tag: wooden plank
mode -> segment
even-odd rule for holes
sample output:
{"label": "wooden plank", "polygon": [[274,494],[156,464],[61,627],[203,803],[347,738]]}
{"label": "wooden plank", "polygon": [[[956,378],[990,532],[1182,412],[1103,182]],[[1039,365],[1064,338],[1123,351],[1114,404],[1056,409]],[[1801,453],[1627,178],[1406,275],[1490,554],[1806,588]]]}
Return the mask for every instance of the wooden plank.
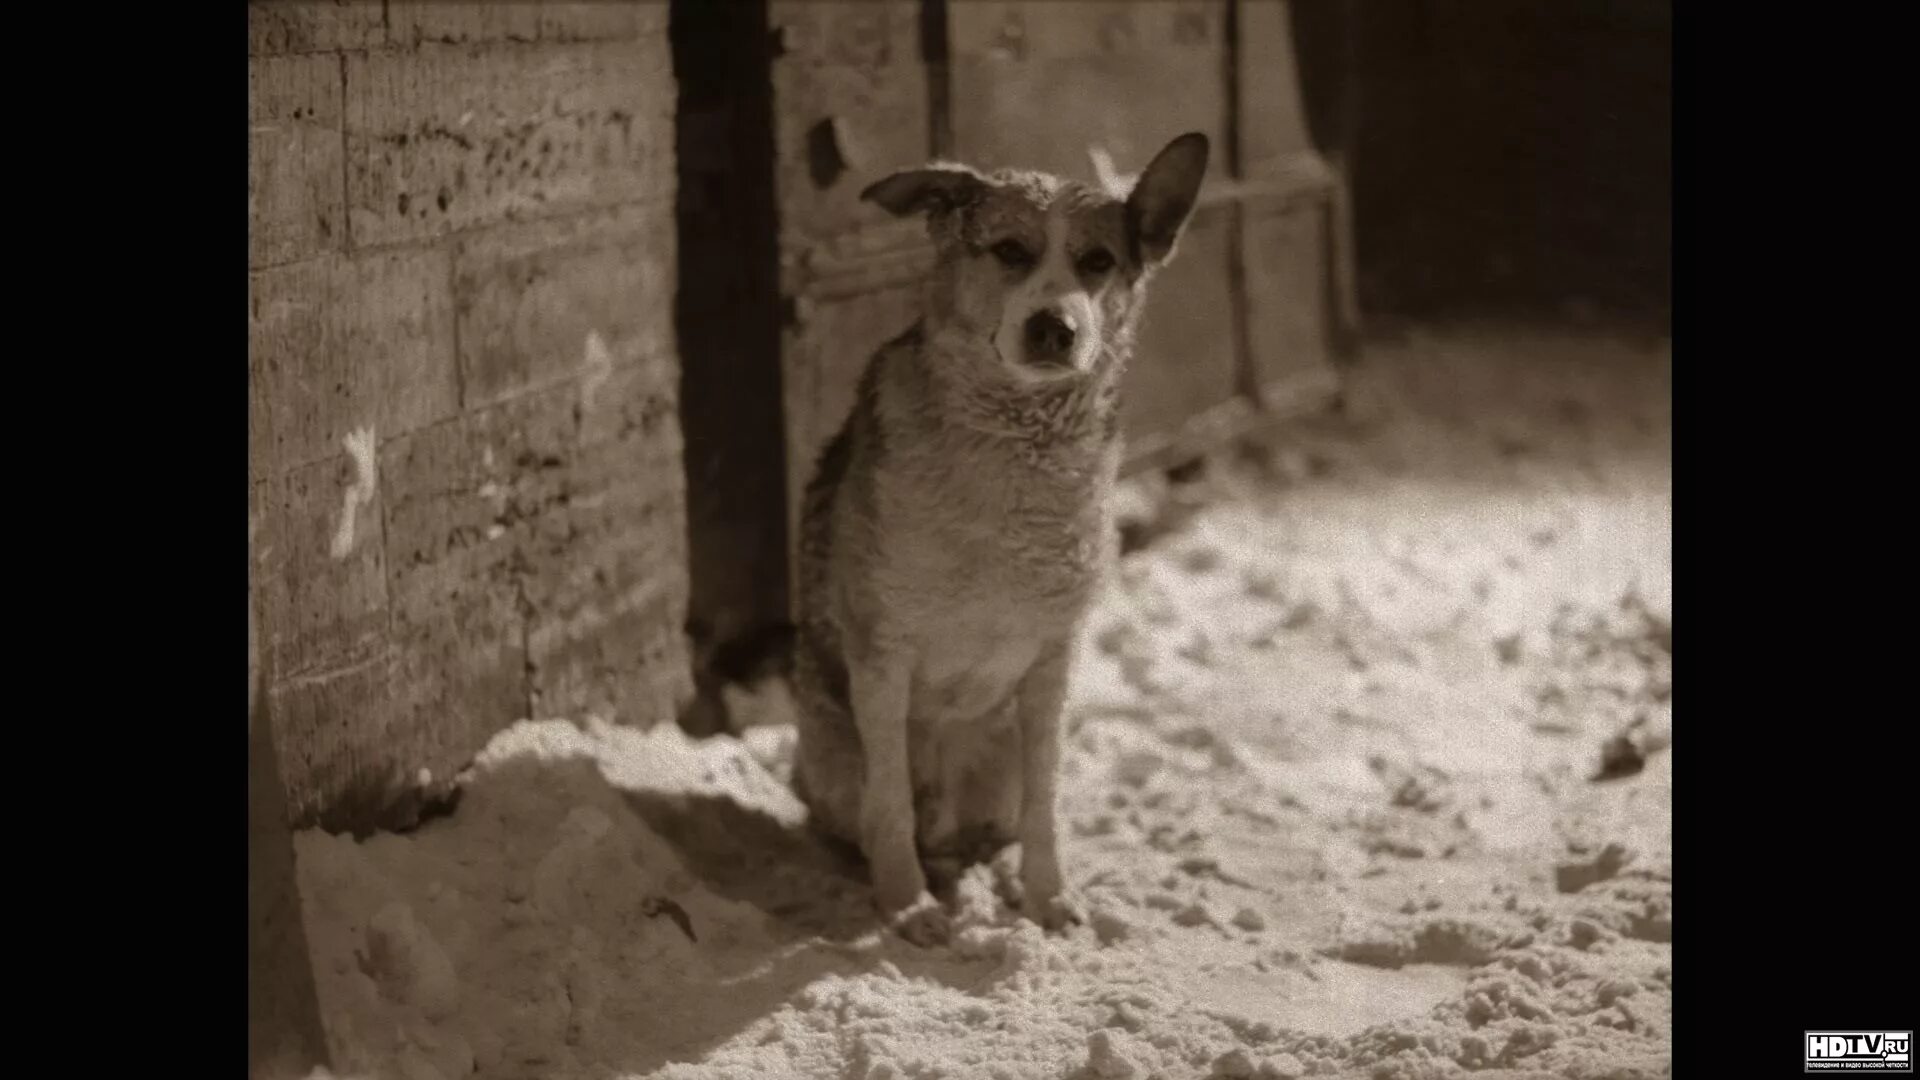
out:
{"label": "wooden plank", "polygon": [[1089,146],[1104,148],[1121,172],[1137,172],[1170,138],[1187,131],[1205,132],[1218,146],[1225,145],[1225,3],[1115,3],[1021,4],[968,2],[950,5],[954,153],[962,160],[985,167],[1031,168],[1090,179]]}
{"label": "wooden plank", "polygon": [[[995,56],[1040,62],[1055,59],[1171,49],[1220,49],[1224,41],[1226,6],[1221,0],[1078,0],[1070,5],[1026,0],[962,0],[948,5],[950,20],[949,44],[953,55]],[[1212,69],[1216,82],[1222,75],[1222,68]]]}
{"label": "wooden plank", "polygon": [[868,69],[919,64],[918,36],[919,0],[775,0],[767,5],[769,25],[778,59],[808,65]]}
{"label": "wooden plank", "polygon": [[949,5],[955,157],[980,166],[1034,168],[1083,179],[1091,178],[1089,150],[1098,146],[1121,173],[1137,173],[1170,138],[1187,131],[1205,132],[1216,146],[1213,174],[1175,260],[1158,276],[1149,299],[1125,391],[1128,446],[1149,450],[1173,440],[1193,419],[1231,402],[1235,392],[1237,314],[1231,255],[1232,204],[1250,195],[1249,188],[1227,172],[1227,5],[1214,2],[1091,2],[1059,5],[967,2]]}
{"label": "wooden plank", "polygon": [[1258,175],[1276,168],[1289,159],[1311,154],[1314,150],[1306,118],[1289,17],[1289,3],[1266,0],[1235,0],[1238,38],[1237,91],[1240,96],[1239,112],[1241,127],[1238,133],[1242,170],[1247,175]]}
{"label": "wooden plank", "polygon": [[1249,361],[1255,386],[1283,383],[1305,372],[1331,366],[1334,303],[1331,295],[1329,202],[1324,193],[1318,200],[1255,199],[1244,204],[1242,261],[1247,301]]}
{"label": "wooden plank", "polygon": [[[905,330],[918,315],[919,281],[931,261],[922,223],[894,220],[857,197],[866,185],[890,172],[923,164],[932,156],[929,69],[922,54],[920,0],[773,0],[767,8],[775,54],[772,62],[775,185],[779,201],[779,271],[783,313],[780,342],[784,410],[787,536],[796,536],[799,501],[824,445],[844,421],[862,367],[881,344]],[[789,541],[787,570],[791,581],[794,545]]]}
{"label": "wooden plank", "polygon": [[885,217],[807,246],[786,262],[783,286],[788,295],[814,302],[850,297],[923,281],[933,266],[934,250],[924,222],[918,218],[900,219]]}
{"label": "wooden plank", "polygon": [[773,60],[775,180],[779,198],[782,258],[793,258],[811,244],[841,234],[876,219],[877,211],[857,198],[866,184],[891,171],[923,164],[930,156],[927,71],[918,54],[919,26],[917,0],[839,0],[780,0],[769,5],[769,16],[781,53]]}
{"label": "wooden plank", "polygon": [[1145,445],[1182,428],[1189,420],[1231,399],[1236,391],[1236,343],[1234,290],[1228,262],[1230,231],[1234,224],[1230,206],[1198,209],[1181,240],[1174,259],[1156,276],[1139,329],[1134,358],[1127,374],[1124,395],[1127,439]]}
{"label": "wooden plank", "polygon": [[1317,154],[1306,152],[1270,163],[1259,173],[1242,178],[1211,175],[1203,185],[1197,203],[1199,207],[1221,206],[1258,200],[1320,200],[1337,181],[1336,176]]}
{"label": "wooden plank", "polygon": [[1320,0],[1299,11],[1293,3],[1236,0],[1239,29],[1239,89],[1242,120],[1241,149],[1246,173],[1253,177],[1314,171],[1313,186],[1323,189],[1327,222],[1322,244],[1327,280],[1325,344],[1328,359],[1356,348],[1360,319],[1349,198],[1344,166],[1351,160],[1353,107],[1351,86],[1322,85],[1323,101],[1330,90],[1338,108],[1320,117],[1324,144],[1316,146],[1297,39],[1303,25],[1319,34],[1318,46],[1333,55],[1321,58],[1319,77],[1326,83],[1339,83],[1352,77],[1328,62],[1351,63],[1346,53],[1351,37],[1340,24],[1350,15],[1338,4]]}
{"label": "wooden plank", "polygon": [[1161,432],[1129,444],[1121,475],[1135,475],[1152,469],[1168,467],[1218,449],[1235,439],[1256,434],[1289,420],[1325,408],[1337,399],[1340,383],[1332,368],[1313,368],[1260,388],[1259,403],[1238,396],[1190,418],[1177,429]]}

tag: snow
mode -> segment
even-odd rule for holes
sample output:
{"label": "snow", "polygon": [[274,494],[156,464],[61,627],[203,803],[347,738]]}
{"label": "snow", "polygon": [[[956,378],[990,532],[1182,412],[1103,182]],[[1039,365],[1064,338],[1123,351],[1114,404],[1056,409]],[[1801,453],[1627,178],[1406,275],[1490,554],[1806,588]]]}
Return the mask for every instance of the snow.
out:
{"label": "snow", "polygon": [[1671,1056],[1671,786],[1670,353],[1607,339],[1458,331],[1375,347],[1355,372],[1346,415],[1298,424],[1191,484],[1135,483],[1124,495],[1136,515],[1189,506],[1180,526],[1125,561],[1093,614],[1076,672],[1062,785],[1063,858],[1090,918],[1064,935],[1045,935],[1007,900],[1010,860],[969,870],[956,887],[954,944],[926,951],[879,932],[860,865],[811,836],[785,781],[792,743],[779,686],[733,692],[758,718],[743,736],[693,740],[668,723],[645,731],[589,718],[528,721],[500,734],[473,765],[458,812],[405,835],[295,837],[325,1026],[342,1077],[746,1080],[750,1078],[1443,1077],[1466,1070],[1597,1079],[1665,1075]]}

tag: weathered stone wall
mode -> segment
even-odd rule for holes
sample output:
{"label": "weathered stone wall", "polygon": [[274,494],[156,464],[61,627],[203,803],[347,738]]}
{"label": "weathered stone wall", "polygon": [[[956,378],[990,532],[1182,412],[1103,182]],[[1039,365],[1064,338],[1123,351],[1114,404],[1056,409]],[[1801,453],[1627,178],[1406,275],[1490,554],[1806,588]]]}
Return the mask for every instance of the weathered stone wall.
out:
{"label": "weathered stone wall", "polygon": [[675,331],[674,90],[665,3],[250,3],[249,8],[249,431],[252,600],[263,621],[278,758],[292,821],[342,827],[403,823],[496,731],[522,717],[598,713],[641,725],[667,717],[685,689],[686,537]]}

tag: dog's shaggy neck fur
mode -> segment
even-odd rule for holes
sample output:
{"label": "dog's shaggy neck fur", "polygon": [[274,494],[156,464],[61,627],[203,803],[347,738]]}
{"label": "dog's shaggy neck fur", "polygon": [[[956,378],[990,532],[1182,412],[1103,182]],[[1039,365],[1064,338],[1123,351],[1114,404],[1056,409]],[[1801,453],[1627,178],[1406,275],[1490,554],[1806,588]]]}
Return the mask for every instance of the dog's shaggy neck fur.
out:
{"label": "dog's shaggy neck fur", "polygon": [[[1130,334],[1103,343],[1094,369],[1086,374],[1049,382],[1023,383],[1007,376],[980,353],[987,351],[981,344],[920,326],[915,328],[911,363],[918,377],[907,385],[925,395],[928,414],[1007,445],[1021,460],[1036,466],[1047,464],[1070,465],[1101,449],[1119,436],[1120,388],[1131,350]],[[1064,454],[1073,461],[1058,460]]]}

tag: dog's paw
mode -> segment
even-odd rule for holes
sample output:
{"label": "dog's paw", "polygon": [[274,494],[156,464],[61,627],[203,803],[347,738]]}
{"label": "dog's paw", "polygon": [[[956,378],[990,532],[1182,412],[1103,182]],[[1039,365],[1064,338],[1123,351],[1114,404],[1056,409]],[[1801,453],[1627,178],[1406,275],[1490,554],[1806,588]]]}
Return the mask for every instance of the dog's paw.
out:
{"label": "dog's paw", "polygon": [[950,915],[930,893],[923,893],[913,903],[885,914],[888,928],[912,944],[924,948],[943,946],[950,942],[952,931]]}
{"label": "dog's paw", "polygon": [[1087,913],[1084,905],[1073,893],[1062,891],[1035,902],[1030,893],[1025,910],[1028,916],[1049,932],[1061,932],[1071,925],[1081,925],[1087,923]]}
{"label": "dog's paw", "polygon": [[1074,893],[1063,886],[1056,876],[1023,875],[1020,906],[1025,915],[1049,931],[1060,931],[1071,925],[1082,924],[1087,921],[1085,906]]}
{"label": "dog's paw", "polygon": [[1022,853],[1020,875],[1023,913],[1050,931],[1064,929],[1068,924],[1085,922],[1084,908],[1065,886],[1057,857],[1035,857],[1033,849]]}
{"label": "dog's paw", "polygon": [[995,892],[1008,907],[1016,909],[1024,908],[1024,891],[1020,876],[1018,847],[1008,847],[996,854],[989,862],[989,868]]}

